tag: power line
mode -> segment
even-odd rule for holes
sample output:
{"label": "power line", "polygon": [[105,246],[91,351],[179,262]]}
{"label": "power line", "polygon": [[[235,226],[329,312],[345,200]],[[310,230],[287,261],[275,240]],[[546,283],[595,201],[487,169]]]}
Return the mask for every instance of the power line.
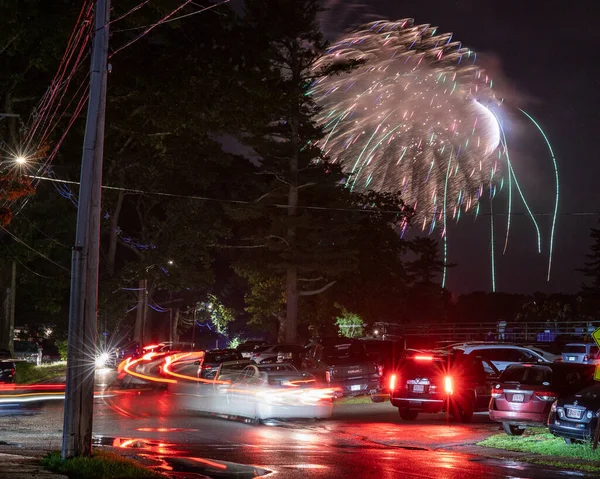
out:
{"label": "power line", "polygon": [[16,261],[24,268],[31,273],[39,277],[46,279],[57,279],[60,277],[58,276],[51,277],[38,273],[30,268],[24,263],[12,252],[8,246],[5,246],[6,249],[15,260]]}
{"label": "power line", "polygon": [[12,238],[19,243],[23,245],[43,258],[55,265],[68,272],[70,272],[69,269],[56,262],[37,250],[26,243],[4,227],[0,226],[0,228]]}
{"label": "power line", "polygon": [[[251,201],[209,197],[196,195],[186,195],[121,187],[103,185],[102,188],[106,190],[121,191],[131,193],[173,198],[215,202],[219,203],[281,208],[286,209],[290,207],[288,204],[271,203],[267,204]],[[373,214],[380,213],[389,213],[396,214],[405,213],[405,211],[399,209],[395,210],[370,209],[356,208],[340,208],[320,206],[296,206],[300,209],[323,211],[329,211],[352,212]],[[40,180],[73,185],[79,185],[79,182],[75,181],[31,175],[27,175],[28,177]],[[600,216],[600,211],[576,211],[559,213],[558,216]],[[473,212],[462,212],[461,216],[489,216],[492,214],[481,212],[477,214]],[[554,212],[532,212],[536,216],[553,216]],[[530,213],[522,212],[511,212],[510,216],[528,216]],[[508,216],[509,214],[505,212],[494,212],[493,216]],[[428,212],[428,214],[433,214],[433,212]]]}

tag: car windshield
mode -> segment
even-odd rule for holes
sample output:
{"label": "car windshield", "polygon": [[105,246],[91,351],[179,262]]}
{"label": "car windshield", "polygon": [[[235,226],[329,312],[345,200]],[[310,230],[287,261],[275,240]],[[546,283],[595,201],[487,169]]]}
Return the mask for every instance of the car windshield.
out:
{"label": "car windshield", "polygon": [[226,352],[224,353],[206,353],[204,361],[207,363],[221,363],[235,360],[239,359],[239,354],[236,352]]}
{"label": "car windshield", "polygon": [[552,378],[552,372],[551,368],[544,366],[519,366],[509,366],[500,376],[499,381],[505,383],[515,383],[533,385],[543,385],[543,383],[550,383]]}
{"label": "car windshield", "polygon": [[14,349],[16,353],[35,353],[39,350],[37,344],[31,341],[15,341],[14,344]]}
{"label": "car windshield", "polygon": [[564,351],[566,353],[586,353],[586,346],[584,345],[576,345],[572,344],[574,345],[569,345],[565,346]]}
{"label": "car windshield", "polygon": [[343,344],[338,344],[324,347],[323,353],[323,357],[325,361],[348,359],[352,358],[354,360],[358,361],[367,360],[368,356],[364,347],[351,343],[347,343]]}
{"label": "car windshield", "polygon": [[267,365],[261,365],[257,366],[260,372],[267,372],[271,373],[276,372],[295,372],[299,374],[295,367],[291,365],[285,364],[272,364]]}

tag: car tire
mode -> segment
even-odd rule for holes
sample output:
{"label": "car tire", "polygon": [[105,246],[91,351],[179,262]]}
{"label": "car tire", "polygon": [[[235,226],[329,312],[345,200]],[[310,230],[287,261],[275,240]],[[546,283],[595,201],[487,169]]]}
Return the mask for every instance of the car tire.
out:
{"label": "car tire", "polygon": [[510,424],[510,423],[506,422],[502,422],[502,425],[505,432],[508,436],[520,436],[524,434],[525,429]]}
{"label": "car tire", "polygon": [[380,403],[384,402],[387,398],[384,396],[377,394],[371,394],[371,401],[374,403]]}
{"label": "car tire", "polygon": [[450,400],[450,413],[454,418],[462,423],[468,423],[472,422],[474,412],[474,408],[475,404],[474,400],[471,396],[470,398],[465,398],[465,401]]}
{"label": "car tire", "polygon": [[415,420],[418,416],[418,411],[409,409],[407,408],[398,408],[400,417],[404,420]]}

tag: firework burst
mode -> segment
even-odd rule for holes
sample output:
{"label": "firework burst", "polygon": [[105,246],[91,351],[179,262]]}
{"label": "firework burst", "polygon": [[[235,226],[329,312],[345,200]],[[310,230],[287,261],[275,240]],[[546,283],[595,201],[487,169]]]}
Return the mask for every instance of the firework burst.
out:
{"label": "firework burst", "polygon": [[365,63],[348,74],[323,78],[313,85],[312,94],[322,109],[318,119],[328,132],[320,144],[326,155],[341,163],[348,174],[347,186],[361,190],[400,191],[405,201],[415,207],[418,225],[432,230],[441,223],[443,236],[447,217],[458,219],[462,211],[474,210],[477,214],[480,197],[486,192],[493,196],[501,185],[499,163],[504,153],[497,119],[489,108],[500,104],[492,90],[492,81],[485,71],[475,65],[476,54],[452,39],[452,34],[436,34],[436,29],[428,25],[415,25],[411,18],[395,22],[379,21],[368,24],[338,40],[327,52],[316,66],[349,59],[361,59]]}

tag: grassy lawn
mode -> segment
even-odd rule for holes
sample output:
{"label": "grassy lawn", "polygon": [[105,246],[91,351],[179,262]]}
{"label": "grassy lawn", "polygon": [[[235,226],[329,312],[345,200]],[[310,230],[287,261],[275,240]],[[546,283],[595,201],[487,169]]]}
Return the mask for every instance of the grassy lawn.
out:
{"label": "grassy lawn", "polygon": [[[532,428],[527,430],[522,437],[512,437],[505,434],[494,435],[478,443],[479,446],[498,449],[535,454],[542,456],[551,456],[555,459],[529,457],[522,459],[526,461],[571,469],[578,469],[593,472],[600,472],[600,449],[593,451],[590,443],[571,445],[567,445],[562,438],[555,437],[544,428]],[[585,463],[584,461],[595,461],[596,464]]]}
{"label": "grassy lawn", "polygon": [[30,363],[22,362],[16,362],[16,382],[19,384],[30,384],[42,382],[46,382],[58,379],[66,375],[66,362],[61,362],[46,364],[39,366]]}
{"label": "grassy lawn", "polygon": [[85,458],[81,457],[65,460],[61,459],[60,453],[56,452],[48,454],[42,461],[43,466],[51,471],[66,475],[71,479],[157,479],[166,477],[141,465],[136,462],[113,453],[102,451],[96,451],[91,458]]}
{"label": "grassy lawn", "polygon": [[334,400],[334,405],[357,404],[370,404],[372,403],[371,399],[369,395],[362,395],[364,396],[359,396],[342,398]]}

